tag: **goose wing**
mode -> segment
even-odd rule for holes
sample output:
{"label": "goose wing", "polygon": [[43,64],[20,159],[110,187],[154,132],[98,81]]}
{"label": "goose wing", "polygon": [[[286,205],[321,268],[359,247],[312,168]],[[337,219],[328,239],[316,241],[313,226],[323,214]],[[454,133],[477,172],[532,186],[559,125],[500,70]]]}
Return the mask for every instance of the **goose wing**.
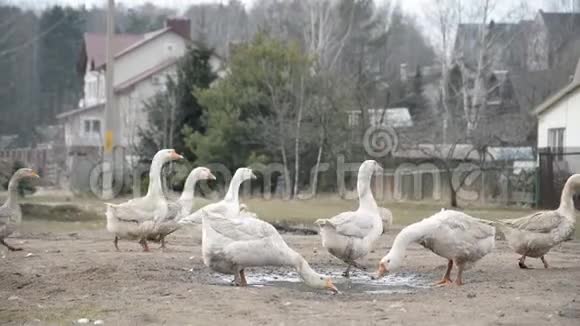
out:
{"label": "goose wing", "polygon": [[360,216],[355,212],[344,212],[327,220],[327,221],[336,231],[336,233],[347,237],[364,238],[372,230],[373,224],[371,219],[366,216]]}
{"label": "goose wing", "polygon": [[133,204],[128,202],[118,205],[107,203],[108,208],[116,218],[122,221],[128,222],[141,223],[146,221],[155,219],[159,214],[158,210],[152,210],[142,209]]}
{"label": "goose wing", "polygon": [[495,229],[489,225],[478,221],[478,220],[460,212],[447,210],[439,213],[444,214],[444,218],[441,219],[441,224],[453,231],[463,232],[467,235],[476,239],[483,239],[495,236]]}
{"label": "goose wing", "polygon": [[190,223],[197,224],[202,224],[202,219],[206,214],[220,216],[227,216],[227,209],[226,204],[225,206],[221,200],[220,202],[214,203],[209,204],[186,216],[179,220],[181,223],[186,224]]}
{"label": "goose wing", "polygon": [[180,217],[182,206],[179,202],[168,202],[167,205],[167,209],[168,209],[167,213],[164,217],[160,218],[160,222],[167,222],[174,221]]}
{"label": "goose wing", "polygon": [[4,206],[1,206],[0,209],[0,227],[1,227],[9,223],[11,216],[14,214],[13,210],[8,207]]}
{"label": "goose wing", "polygon": [[251,213],[247,212],[243,212],[234,218],[225,217],[221,215],[209,213],[208,221],[211,228],[221,235],[234,241],[248,241],[261,239],[274,236],[281,237],[277,231],[271,224],[253,217]]}
{"label": "goose wing", "polygon": [[502,220],[501,222],[513,228],[532,232],[543,233],[549,233],[553,230],[557,228],[561,222],[566,218],[561,215],[556,211],[543,211],[519,218]]}

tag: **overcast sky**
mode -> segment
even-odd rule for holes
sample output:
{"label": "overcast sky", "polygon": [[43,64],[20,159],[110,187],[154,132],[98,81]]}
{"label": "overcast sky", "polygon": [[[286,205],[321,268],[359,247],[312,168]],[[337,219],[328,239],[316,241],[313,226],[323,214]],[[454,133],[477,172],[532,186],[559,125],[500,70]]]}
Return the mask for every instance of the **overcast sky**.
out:
{"label": "overcast sky", "polygon": [[[497,21],[502,21],[507,19],[506,12],[516,4],[525,3],[527,7],[528,14],[526,18],[530,19],[538,9],[551,10],[549,3],[553,3],[557,1],[566,1],[564,0],[495,0],[498,5],[498,9],[494,13],[493,18]],[[3,2],[8,2],[38,9],[53,4],[63,4],[77,6],[84,5],[88,7],[95,6],[105,6],[108,0],[3,0]],[[122,4],[129,7],[141,5],[148,2],[153,3],[159,6],[167,6],[184,10],[192,4],[215,2],[227,3],[230,0],[116,0],[116,4]],[[420,21],[430,14],[425,11],[432,7],[434,0],[398,0],[405,11],[419,18],[420,25],[426,25]],[[247,7],[251,7],[256,0],[241,0]],[[482,1],[480,0],[465,0],[465,5],[472,1]],[[521,17],[513,17],[518,21]],[[377,0],[379,3],[386,0]]]}
{"label": "overcast sky", "polygon": [[[220,2],[227,3],[229,0],[116,0],[116,3],[122,3],[128,6],[133,6],[143,4],[149,2],[162,6],[167,6],[184,8],[195,3]],[[95,5],[102,6],[106,4],[108,0],[8,0],[8,2],[23,4],[30,6],[35,6],[41,3],[45,5],[58,3],[63,4],[92,6]],[[434,0],[401,0],[402,6],[407,12],[420,13],[424,8],[428,8],[433,1]],[[544,7],[546,0],[528,0],[527,2],[530,7],[535,10]],[[251,6],[255,0],[240,0],[248,6]],[[498,1],[508,6],[510,2],[516,2],[513,0]]]}

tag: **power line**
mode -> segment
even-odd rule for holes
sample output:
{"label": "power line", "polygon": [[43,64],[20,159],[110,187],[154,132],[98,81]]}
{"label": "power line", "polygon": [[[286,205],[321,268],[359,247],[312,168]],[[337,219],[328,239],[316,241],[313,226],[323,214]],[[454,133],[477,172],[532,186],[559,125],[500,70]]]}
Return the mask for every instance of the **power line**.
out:
{"label": "power line", "polygon": [[34,36],[34,37],[27,41],[21,44],[16,46],[0,52],[0,58],[4,56],[8,55],[12,53],[17,52],[22,49],[26,48],[39,41],[44,37],[46,36],[63,23],[68,17],[69,16],[65,15],[51,26],[42,32]]}

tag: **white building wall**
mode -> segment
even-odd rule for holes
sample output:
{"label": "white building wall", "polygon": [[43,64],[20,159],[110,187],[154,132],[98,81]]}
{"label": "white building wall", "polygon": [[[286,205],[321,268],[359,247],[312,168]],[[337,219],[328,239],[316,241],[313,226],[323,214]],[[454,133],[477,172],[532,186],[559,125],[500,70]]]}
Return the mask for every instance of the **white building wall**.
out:
{"label": "white building wall", "polygon": [[97,105],[105,102],[105,80],[104,71],[92,71],[88,70],[85,75],[84,80],[84,97],[79,104],[79,107],[87,107]]}
{"label": "white building wall", "polygon": [[186,40],[172,32],[164,34],[132,51],[118,58],[115,62],[115,85],[118,85],[156,66],[170,58],[179,57],[183,56],[187,50],[187,45]]}
{"label": "white building wall", "polygon": [[[176,65],[173,65],[154,75],[147,78],[133,86],[132,88],[118,95],[118,107],[121,112],[121,117],[122,121],[121,128],[121,139],[122,145],[129,149],[133,149],[139,142],[138,134],[140,128],[146,128],[148,115],[145,109],[145,102],[164,89],[167,76],[176,74]],[[158,83],[154,84],[153,79],[158,78]]]}
{"label": "white building wall", "polygon": [[[102,142],[102,131],[104,127],[104,115],[103,107],[100,106],[93,109],[67,117],[64,122],[65,130],[65,144],[67,147],[76,146],[101,146]],[[98,134],[93,132],[87,133],[84,130],[84,121],[100,121],[101,130]]]}
{"label": "white building wall", "polygon": [[580,87],[572,93],[549,109],[540,114],[538,118],[538,148],[548,147],[548,130],[554,128],[565,128],[564,146],[571,148],[580,148]]}

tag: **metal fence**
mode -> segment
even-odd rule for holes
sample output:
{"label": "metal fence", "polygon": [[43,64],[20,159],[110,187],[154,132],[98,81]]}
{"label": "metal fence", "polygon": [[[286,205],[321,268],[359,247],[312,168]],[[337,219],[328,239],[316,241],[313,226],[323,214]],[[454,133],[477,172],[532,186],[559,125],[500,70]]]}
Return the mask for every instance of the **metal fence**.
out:
{"label": "metal fence", "polygon": [[[580,173],[580,148],[566,148],[555,151],[549,148],[542,148],[538,150],[539,160],[539,171],[538,176],[539,186],[539,190],[537,194],[538,198],[538,207],[546,209],[554,209],[559,206],[562,190],[565,183],[569,176],[576,173]],[[577,194],[575,202],[577,208],[580,207],[580,199]]]}

